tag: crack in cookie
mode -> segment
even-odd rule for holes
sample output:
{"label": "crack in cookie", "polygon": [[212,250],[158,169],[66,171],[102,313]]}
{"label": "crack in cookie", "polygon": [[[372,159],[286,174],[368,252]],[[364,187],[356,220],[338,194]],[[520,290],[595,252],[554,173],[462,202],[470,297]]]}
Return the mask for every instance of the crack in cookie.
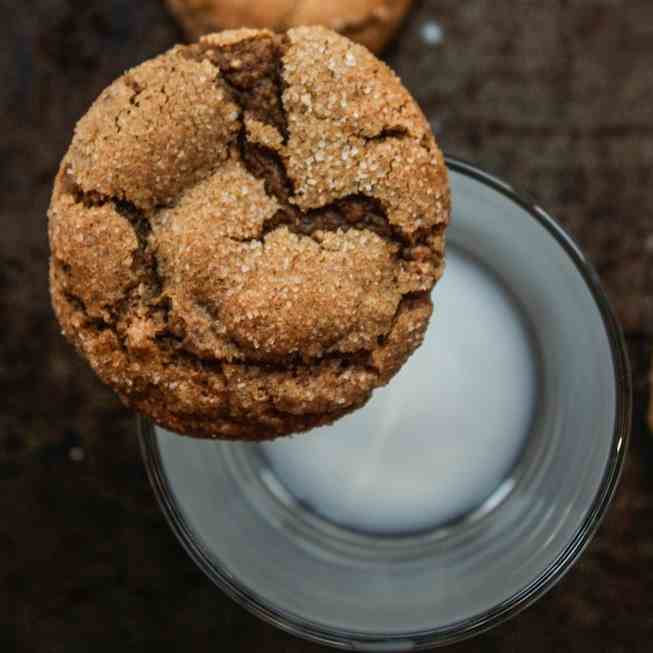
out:
{"label": "crack in cookie", "polygon": [[255,37],[216,47],[204,43],[188,46],[184,55],[199,61],[208,61],[219,69],[222,82],[226,85],[234,99],[241,108],[243,114],[247,112],[261,121],[278,129],[286,143],[288,126],[287,119],[283,105],[283,56],[289,45],[286,35],[271,35],[262,37]]}

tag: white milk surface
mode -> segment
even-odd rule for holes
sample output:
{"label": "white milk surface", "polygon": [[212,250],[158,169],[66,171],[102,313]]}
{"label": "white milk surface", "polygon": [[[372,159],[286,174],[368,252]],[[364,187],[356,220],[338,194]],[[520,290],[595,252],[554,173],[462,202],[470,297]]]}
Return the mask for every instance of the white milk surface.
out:
{"label": "white milk surface", "polygon": [[289,492],[328,519],[361,530],[395,533],[430,528],[461,516],[481,505],[509,475],[528,436],[536,390],[536,361],[525,326],[509,296],[488,271],[457,250],[449,246],[446,273],[432,294],[436,308],[424,343],[387,387],[376,391],[367,406],[332,425],[308,433],[262,445],[273,470]]}

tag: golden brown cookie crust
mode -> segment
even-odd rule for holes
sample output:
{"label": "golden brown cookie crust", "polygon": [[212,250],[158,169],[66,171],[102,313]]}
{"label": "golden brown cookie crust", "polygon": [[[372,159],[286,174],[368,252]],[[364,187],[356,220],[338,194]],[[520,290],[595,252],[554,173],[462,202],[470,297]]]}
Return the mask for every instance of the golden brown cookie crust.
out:
{"label": "golden brown cookie crust", "polygon": [[276,437],[328,423],[364,404],[374,388],[387,383],[421,342],[431,313],[430,291],[443,271],[444,231],[449,219],[450,206],[446,168],[426,120],[394,74],[364,49],[323,28],[297,28],[283,35],[247,30],[210,35],[194,46],[181,46],[128,72],[103,92],[79,124],[56,180],[50,209],[51,287],[54,307],[64,332],[99,374],[130,405],[173,431],[205,437],[259,439]]}
{"label": "golden brown cookie crust", "polygon": [[365,46],[375,53],[380,52],[393,36],[412,4],[411,0],[194,0],[166,0],[171,11],[177,18],[192,41],[215,31],[244,27],[265,28],[280,32],[303,25],[321,25],[336,31]]}

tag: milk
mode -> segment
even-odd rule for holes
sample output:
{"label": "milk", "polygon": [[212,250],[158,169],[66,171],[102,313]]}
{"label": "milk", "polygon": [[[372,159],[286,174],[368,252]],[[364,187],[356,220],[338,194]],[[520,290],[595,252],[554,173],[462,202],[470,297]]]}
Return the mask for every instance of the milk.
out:
{"label": "milk", "polygon": [[498,489],[512,471],[527,438],[534,408],[536,389],[536,361],[527,330],[517,307],[492,273],[452,246],[448,247],[447,271],[433,292],[435,311],[424,343],[387,387],[376,391],[367,406],[328,427],[261,445],[272,471],[291,494],[325,518],[357,530],[392,533],[409,532],[442,525],[479,507]]}

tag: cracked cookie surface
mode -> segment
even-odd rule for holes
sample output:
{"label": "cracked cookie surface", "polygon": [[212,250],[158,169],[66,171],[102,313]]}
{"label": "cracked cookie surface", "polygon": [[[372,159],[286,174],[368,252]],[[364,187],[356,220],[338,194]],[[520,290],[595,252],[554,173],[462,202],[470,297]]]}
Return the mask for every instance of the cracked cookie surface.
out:
{"label": "cracked cookie surface", "polygon": [[179,21],[188,35],[193,40],[212,32],[243,27],[266,28],[281,32],[302,25],[321,25],[339,32],[345,36],[367,47],[373,52],[379,53],[392,37],[412,4],[412,0],[201,0],[166,0],[168,6]]}
{"label": "cracked cookie surface", "polygon": [[210,35],[193,46],[181,46],[132,70],[105,90],[79,124],[56,180],[50,209],[51,285],[53,303],[64,332],[100,376],[128,404],[173,431],[195,436],[237,439],[268,439],[327,424],[366,403],[373,389],[388,382],[422,341],[432,309],[429,292],[443,271],[444,233],[451,212],[446,167],[424,117],[393,73],[366,50],[323,28],[296,28],[283,35],[249,29]]}

